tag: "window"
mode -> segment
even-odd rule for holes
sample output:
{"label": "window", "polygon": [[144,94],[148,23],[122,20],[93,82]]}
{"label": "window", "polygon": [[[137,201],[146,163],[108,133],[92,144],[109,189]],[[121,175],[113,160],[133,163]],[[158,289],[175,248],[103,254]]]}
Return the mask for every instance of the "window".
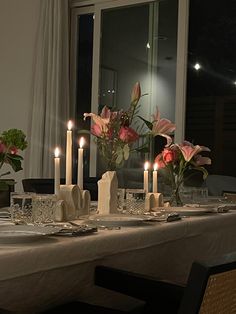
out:
{"label": "window", "polygon": [[[140,114],[149,120],[157,105],[162,116],[175,121],[176,103],[176,90],[180,81],[176,79],[177,58],[178,0],[155,1],[125,0],[120,0],[96,4],[89,7],[72,8],[72,41],[77,44],[72,45],[74,56],[72,60],[72,79],[75,85],[72,92],[75,106],[75,116],[78,123],[78,129],[89,129],[89,125],[82,122],[82,112],[99,112],[104,105],[114,106],[118,108],[126,108],[129,104],[131,90],[136,81],[140,81],[143,93],[148,93],[141,100]],[[96,147],[91,140],[90,145],[90,162],[86,169],[86,174],[92,176],[100,175],[103,171],[102,162],[97,154]],[[143,169],[143,156],[134,155],[129,160],[125,168],[138,168]],[[85,50],[81,50],[82,40],[80,36],[85,40],[89,40],[89,48],[83,57]],[[90,62],[86,67],[89,72],[89,79],[84,80],[83,72],[84,62]],[[84,31],[79,31],[82,27],[86,27]],[[93,57],[90,56],[93,50]]]}

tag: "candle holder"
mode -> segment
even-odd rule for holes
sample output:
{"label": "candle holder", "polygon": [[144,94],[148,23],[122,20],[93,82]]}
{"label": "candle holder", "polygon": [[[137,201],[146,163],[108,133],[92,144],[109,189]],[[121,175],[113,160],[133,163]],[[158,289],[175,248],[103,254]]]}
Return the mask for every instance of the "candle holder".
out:
{"label": "candle holder", "polygon": [[154,209],[155,208],[159,207],[163,207],[164,206],[163,197],[162,193],[148,193],[146,194],[145,203],[145,209],[146,211],[150,211]]}
{"label": "candle holder", "polygon": [[57,221],[67,221],[75,219],[82,215],[86,215],[89,214],[90,204],[91,200],[90,193],[88,190],[82,190],[76,185],[60,185],[60,192],[59,196],[58,207],[56,211],[56,217]]}
{"label": "candle holder", "polygon": [[98,182],[98,206],[99,214],[103,214],[118,213],[117,206],[117,197],[118,183],[117,176],[115,171],[108,171],[103,174],[101,179]]}

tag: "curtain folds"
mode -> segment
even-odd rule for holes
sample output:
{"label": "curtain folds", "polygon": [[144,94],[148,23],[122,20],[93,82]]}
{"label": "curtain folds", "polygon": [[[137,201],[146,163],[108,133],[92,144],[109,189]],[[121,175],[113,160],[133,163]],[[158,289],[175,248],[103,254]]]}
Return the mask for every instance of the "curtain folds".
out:
{"label": "curtain folds", "polygon": [[28,155],[26,156],[27,168],[26,177],[53,177],[54,168],[53,159],[55,146],[65,147],[65,142],[66,122],[69,117],[69,35],[68,0],[41,0],[41,10],[35,59],[35,66],[33,86],[33,96],[31,117],[29,125],[29,144]]}

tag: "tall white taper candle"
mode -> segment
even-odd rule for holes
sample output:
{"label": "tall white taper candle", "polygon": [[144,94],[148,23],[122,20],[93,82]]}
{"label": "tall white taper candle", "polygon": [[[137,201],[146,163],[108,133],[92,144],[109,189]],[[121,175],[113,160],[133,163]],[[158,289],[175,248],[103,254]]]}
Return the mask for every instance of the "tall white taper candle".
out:
{"label": "tall white taper candle", "polygon": [[60,152],[58,147],[57,147],[54,152],[55,157],[54,158],[54,195],[55,193],[58,197],[59,196],[60,190],[60,160],[59,156]]}
{"label": "tall white taper candle", "polygon": [[77,184],[82,191],[83,189],[83,148],[85,141],[83,137],[81,137],[79,142],[78,155],[78,167],[77,180]]}
{"label": "tall white taper candle", "polygon": [[148,189],[149,185],[148,174],[149,162],[145,162],[144,167],[144,192],[147,193],[149,192],[149,187]]}
{"label": "tall white taper candle", "polygon": [[68,185],[72,184],[72,130],[71,130],[73,125],[71,119],[68,123],[67,137],[66,142],[66,185]]}
{"label": "tall white taper candle", "polygon": [[153,169],[153,193],[157,193],[158,191],[158,184],[157,175],[158,165],[159,164],[155,163]]}

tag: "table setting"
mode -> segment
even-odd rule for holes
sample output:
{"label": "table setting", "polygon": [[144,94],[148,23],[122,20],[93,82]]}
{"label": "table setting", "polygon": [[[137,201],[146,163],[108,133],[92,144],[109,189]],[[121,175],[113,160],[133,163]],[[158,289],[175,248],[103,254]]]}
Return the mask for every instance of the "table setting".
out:
{"label": "table setting", "polygon": [[[123,213],[103,215],[97,213],[97,203],[93,203],[89,214],[70,221],[53,221],[36,225],[32,223],[14,225],[7,213],[8,208],[2,210],[2,215],[0,219],[0,242],[1,250],[0,254],[1,268],[0,272],[1,306],[10,310],[20,309],[24,311],[45,309],[52,299],[60,303],[62,294],[64,300],[72,298],[71,291],[71,282],[73,282],[73,296],[81,300],[93,299],[97,299],[101,293],[94,288],[91,275],[96,264],[103,264],[159,276],[184,281],[188,274],[188,268],[196,253],[202,256],[230,251],[236,244],[228,239],[234,238],[236,217],[236,211],[231,210],[226,213],[222,213],[195,215],[181,215],[177,208],[160,207],[149,212],[137,215],[123,212]],[[28,295],[28,289],[35,281],[39,282]],[[12,293],[12,287],[16,287],[21,286],[20,292]],[[3,292],[9,289],[11,290],[10,298]],[[28,297],[24,303],[20,301],[26,293]],[[200,251],[192,248],[204,246]],[[28,234],[33,230],[33,235]],[[47,275],[42,278],[42,273]],[[142,204],[145,206],[145,199]],[[184,254],[187,250],[188,254]]]}
{"label": "table setting", "polygon": [[[221,196],[214,198],[209,197],[206,187],[186,187],[188,172],[193,170],[200,171],[205,178],[207,172],[204,166],[210,164],[210,159],[203,154],[209,152],[208,148],[185,141],[180,144],[173,143],[171,135],[176,127],[172,122],[161,117],[158,108],[151,122],[137,116],[137,107],[141,94],[140,85],[136,84],[132,92],[129,110],[116,112],[105,106],[99,115],[91,113],[85,114],[85,118],[91,117],[93,121],[91,132],[95,137],[98,151],[107,163],[106,170],[98,181],[98,201],[91,201],[90,192],[84,189],[83,174],[84,158],[83,149],[86,144],[83,137],[79,138],[77,169],[77,182],[72,182],[73,157],[73,123],[69,120],[66,132],[65,163],[65,184],[60,185],[61,171],[61,149],[56,148],[54,154],[54,194],[42,194],[22,192],[11,192],[10,207],[0,208],[0,307],[25,312],[45,310],[54,301],[55,304],[76,298],[83,300],[98,298],[101,293],[93,286],[93,270],[98,263],[125,269],[184,283],[188,276],[188,271],[194,259],[226,253],[236,249],[236,204],[234,200]],[[148,140],[140,150],[148,148],[150,138],[158,135],[164,137],[167,142],[161,153],[154,157],[145,158],[143,165],[142,188],[136,189],[131,186],[120,188],[116,170],[122,167],[134,149],[133,145],[140,136],[132,124],[134,119],[141,119],[146,127],[146,133],[141,136]],[[22,142],[9,143],[0,139],[0,162],[5,163],[10,160],[18,160],[17,150],[26,148],[25,137],[19,132]],[[162,174],[165,178],[170,191],[169,196],[160,188],[159,179]],[[18,161],[16,170],[20,168]]]}

